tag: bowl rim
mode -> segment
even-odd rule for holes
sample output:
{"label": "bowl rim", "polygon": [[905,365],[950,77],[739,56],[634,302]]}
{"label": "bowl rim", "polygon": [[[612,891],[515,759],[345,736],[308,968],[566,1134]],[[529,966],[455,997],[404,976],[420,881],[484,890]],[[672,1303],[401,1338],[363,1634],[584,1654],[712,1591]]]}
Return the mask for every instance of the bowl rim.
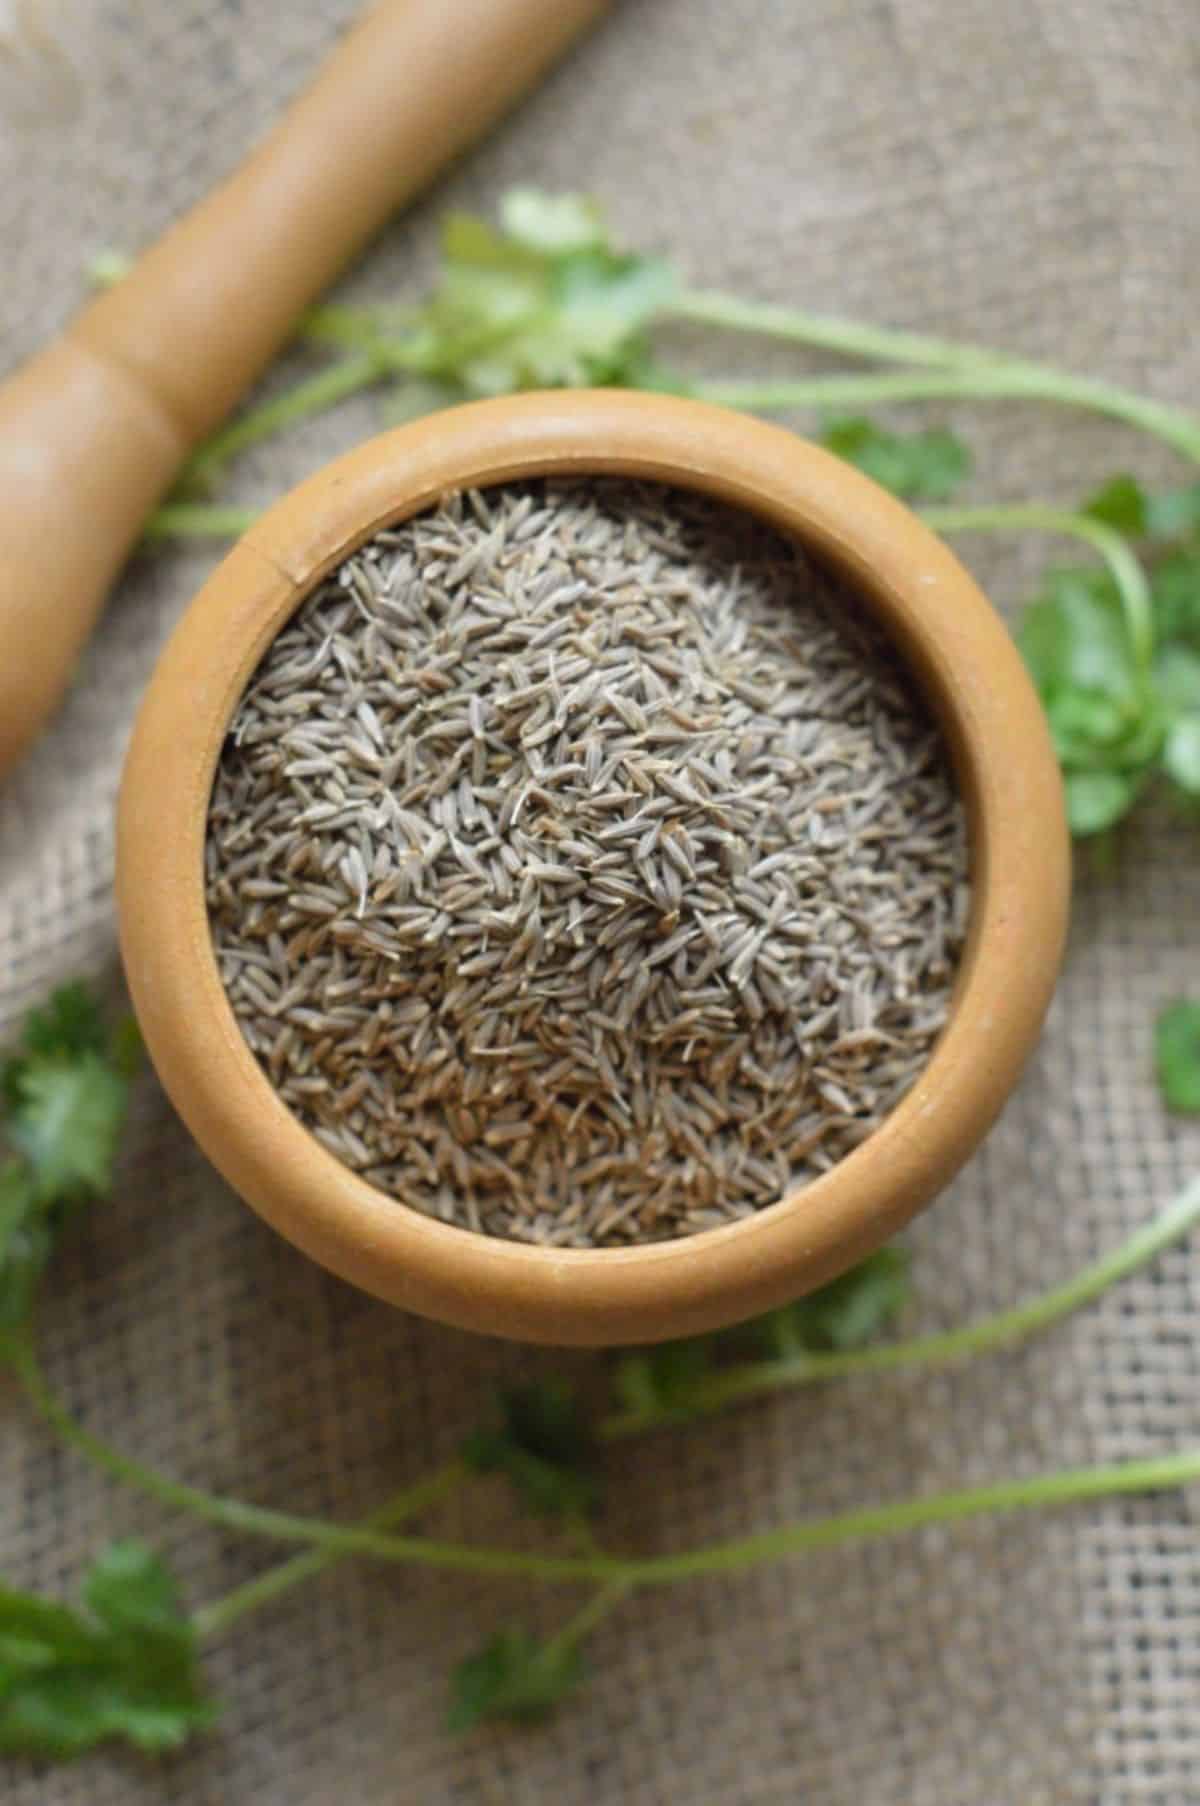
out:
{"label": "bowl rim", "polygon": [[[323,468],[266,511],[206,582],[172,636],[145,695],[127,757],[118,810],[118,914],[125,969],[146,1044],[168,1094],[208,1158],[265,1220],[320,1264],[384,1300],[466,1329],[558,1345],[622,1344],[696,1334],[742,1319],[823,1283],[890,1237],[945,1185],[989,1129],[1033,1046],[1053,990],[1065,935],[1070,863],[1059,773],[1040,705],[1009,634],[962,565],[908,509],[852,467],[787,430],[711,404],[651,394],[604,390],[536,393],[464,405],[380,435]],[[745,1219],[684,1237],[618,1249],[554,1249],[495,1238],[429,1218],[370,1186],[323,1147],[279,1099],[242,1036],[221,982],[208,928],[202,865],[210,790],[228,722],[267,644],[311,589],[366,540],[456,491],[539,475],[625,475],[701,491],[765,519],[805,544],[849,582],[908,661],[946,736],[970,822],[971,922],[949,1019],[918,1081],[863,1143],[827,1172]]]}

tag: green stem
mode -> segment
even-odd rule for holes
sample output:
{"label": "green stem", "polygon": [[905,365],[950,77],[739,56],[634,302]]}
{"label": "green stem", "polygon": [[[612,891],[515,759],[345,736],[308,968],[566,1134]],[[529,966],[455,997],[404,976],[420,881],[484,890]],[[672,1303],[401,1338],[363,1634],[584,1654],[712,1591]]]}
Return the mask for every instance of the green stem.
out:
{"label": "green stem", "polygon": [[691,391],[704,399],[739,408],[766,411],[799,408],[852,407],[919,400],[1039,399],[1087,409],[1115,418],[1159,438],[1190,459],[1200,462],[1200,419],[1117,386],[1029,364],[1001,360],[964,362],[958,367],[787,380],[700,382]]}
{"label": "green stem", "polygon": [[144,540],[154,541],[170,538],[238,538],[259,518],[260,511],[235,505],[214,505],[195,503],[168,503],[156,511],[147,522],[143,531]]}
{"label": "green stem", "polygon": [[598,1431],[605,1440],[615,1440],[679,1421],[680,1408],[690,1415],[711,1415],[736,1402],[805,1384],[863,1374],[947,1365],[1016,1344],[1099,1298],[1107,1289],[1146,1264],[1200,1222],[1200,1178],[1183,1189],[1166,1208],[1114,1250],[1095,1261],[1061,1285],[1011,1308],[957,1329],[890,1344],[833,1354],[805,1353],[783,1360],[744,1364],[700,1378],[691,1392],[668,1411],[617,1413],[602,1421]]}
{"label": "green stem", "polygon": [[1087,1501],[1116,1495],[1164,1490],[1200,1480],[1200,1449],[1160,1458],[1109,1464],[1005,1481],[812,1520],[675,1555],[622,1564],[621,1571],[638,1584],[667,1584],[707,1575],[745,1570],[763,1561],[983,1515]]}
{"label": "green stem", "polygon": [[1004,354],[978,347],[803,311],[787,306],[746,300],[710,291],[688,291],[672,300],[667,316],[723,328],[790,340],[819,348],[877,361],[925,366],[970,367],[995,364]]}
{"label": "green stem", "polygon": [[408,1537],[394,1537],[365,1530],[336,1532],[339,1545],[390,1563],[556,1583],[596,1582],[613,1587],[670,1584],[706,1575],[740,1571],[766,1561],[981,1515],[1088,1501],[1109,1496],[1165,1490],[1200,1480],[1199,1449],[1163,1457],[1066,1470],[912,1499],[787,1525],[672,1555],[639,1558],[605,1555],[557,1556]]}
{"label": "green stem", "polygon": [[548,1641],[543,1650],[543,1657],[556,1656],[583,1643],[603,1619],[612,1612],[634,1587],[635,1582],[627,1577],[608,1581]]}
{"label": "green stem", "polygon": [[[230,1527],[283,1540],[314,1543],[332,1555],[359,1554],[398,1564],[557,1582],[600,1582],[611,1588],[670,1583],[703,1575],[738,1571],[762,1561],[982,1514],[1081,1501],[1118,1494],[1160,1490],[1200,1479],[1200,1449],[1155,1459],[1118,1463],[1014,1480],[816,1519],[674,1555],[637,1559],[602,1555],[554,1556],[390,1535],[379,1529],[343,1527],[237,1504],[154,1475],[112,1450],[73,1423],[44,1384],[31,1350],[19,1347],[12,1352],[13,1363],[32,1400],[62,1435],[104,1468],[166,1502]],[[315,1571],[307,1558],[304,1564],[288,1563],[257,1582],[209,1608],[202,1621],[205,1635],[228,1627],[236,1617]],[[402,1504],[429,1503],[431,1483],[426,1481]],[[587,1621],[603,1609],[597,1598]],[[386,1512],[401,1510],[402,1501],[393,1501]]]}
{"label": "green stem", "polygon": [[[28,1338],[7,1341],[4,1354],[31,1404],[58,1435],[104,1473],[167,1506],[235,1531],[276,1541],[309,1544],[335,1554],[378,1554],[381,1538],[378,1533],[264,1508],[211,1493],[157,1472],[114,1448],[77,1423],[48,1384]],[[382,1508],[404,1516],[426,1507],[431,1486],[437,1497],[464,1473],[457,1461],[443,1472],[420,1482]]]}
{"label": "green stem", "polygon": [[[208,1638],[224,1634],[235,1622],[346,1558],[343,1550],[325,1547],[307,1551],[273,1566],[196,1613],[194,1620],[199,1637]],[[468,1477],[466,1468],[459,1462],[454,1462],[400,1493],[354,1527],[368,1531],[389,1531],[438,1506]]]}
{"label": "green stem", "polygon": [[930,507],[921,509],[922,518],[939,533],[1010,531],[1033,531],[1075,538],[1089,545],[1106,562],[1121,599],[1130,643],[1141,671],[1148,671],[1153,656],[1154,630],[1149,588],[1140,563],[1121,534],[1107,524],[1083,515],[1042,506],[1022,504]]}
{"label": "green stem", "polygon": [[249,410],[204,444],[184,468],[180,484],[187,489],[211,483],[232,456],[376,383],[387,371],[387,363],[376,349],[367,349],[342,358],[268,402]]}

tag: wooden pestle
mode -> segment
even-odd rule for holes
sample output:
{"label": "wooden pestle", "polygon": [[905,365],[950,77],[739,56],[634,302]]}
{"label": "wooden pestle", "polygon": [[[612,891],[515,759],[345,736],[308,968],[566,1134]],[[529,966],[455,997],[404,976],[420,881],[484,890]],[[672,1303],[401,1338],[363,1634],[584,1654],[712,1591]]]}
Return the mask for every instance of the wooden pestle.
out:
{"label": "wooden pestle", "polygon": [[0,779],[39,733],[59,703],[112,582],[187,456],[224,418],[293,331],[297,317],[395,210],[492,124],[604,9],[607,0],[383,0],[340,42],[312,85],[228,181],[171,229],[117,287],[88,304],[59,338],[0,386]]}

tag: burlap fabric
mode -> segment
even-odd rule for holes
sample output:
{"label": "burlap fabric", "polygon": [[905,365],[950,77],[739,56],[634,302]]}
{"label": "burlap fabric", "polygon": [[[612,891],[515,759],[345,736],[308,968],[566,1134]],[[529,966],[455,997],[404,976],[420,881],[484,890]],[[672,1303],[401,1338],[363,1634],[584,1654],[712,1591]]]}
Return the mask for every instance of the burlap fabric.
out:
{"label": "burlap fabric", "polygon": [[[2,1790],[14,1806],[355,1802],[357,1806],[807,1801],[829,1806],[986,1806],[1200,1801],[1200,1570],[1193,1498],[1171,1496],[925,1534],[638,1599],[596,1639],[594,1684],[549,1730],[449,1742],[441,1726],[446,1671],[504,1616],[551,1622],[570,1601],[453,1577],[349,1566],[242,1626],[209,1660],[226,1711],[219,1730],[162,1766],[111,1756],[63,1772],[9,1765]],[[389,231],[348,287],[354,293],[412,292],[430,268],[437,216],[451,202],[485,207],[513,181],[595,191],[633,243],[668,247],[703,284],[1015,347],[1187,402],[1200,394],[1195,314],[1200,252],[1200,18],[1193,0],[629,0],[612,22],[425,205]],[[207,1169],[149,1078],[140,1087],[118,1195],[58,1265],[43,1328],[53,1375],[90,1425],[188,1480],[299,1511],[356,1514],[454,1448],[499,1375],[558,1363],[406,1319],[325,1276],[262,1227]],[[951,1375],[883,1379],[786,1399],[632,1449],[611,1480],[605,1535],[653,1549],[960,1482],[1182,1446],[1199,1434],[1193,1257],[1183,1250],[1032,1347]],[[220,176],[304,78],[353,10],[351,0],[8,1],[0,24],[27,37],[0,65],[0,316],[6,365],[50,333],[81,297],[83,260],[100,247],[136,248]],[[1064,1275],[1144,1217],[1197,1163],[1200,1130],[1166,1121],[1147,1071],[1152,1011],[1195,977],[1190,928],[1200,889],[1197,831],[1161,817],[1131,831],[1114,871],[1079,875],[1069,967],[1034,1068],[983,1152],[912,1234],[919,1294],[912,1325],[951,1325]],[[211,562],[210,553],[164,550],[129,573],[57,727],[0,797],[0,1024],[9,1025],[65,973],[115,981],[111,808],[127,727],[162,640]],[[48,1591],[70,1589],[87,1554],[112,1533],[141,1532],[165,1547],[197,1602],[259,1569],[274,1553],[164,1514],[96,1478],[2,1397],[3,1567]],[[1154,477],[1171,468],[1114,428],[1004,403],[951,416],[977,448],[979,495],[1071,498],[1134,457]],[[229,495],[266,499],[372,427],[364,402],[241,463]],[[965,547],[1000,603],[1017,605],[1051,547]],[[711,372],[799,367],[796,357],[690,337],[673,348]],[[491,1487],[445,1521],[458,1534],[526,1536]]]}

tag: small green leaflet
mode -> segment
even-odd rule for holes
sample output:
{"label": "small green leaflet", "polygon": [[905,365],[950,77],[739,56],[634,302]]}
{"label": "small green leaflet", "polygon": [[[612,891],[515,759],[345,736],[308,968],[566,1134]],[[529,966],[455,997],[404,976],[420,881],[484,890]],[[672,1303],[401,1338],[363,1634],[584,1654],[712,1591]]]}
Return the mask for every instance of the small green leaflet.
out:
{"label": "small green leaflet", "polygon": [[622,1356],[614,1369],[614,1386],[623,1406],[630,1414],[665,1420],[686,1418],[694,1413],[693,1397],[697,1387],[715,1366],[716,1348],[713,1338],[697,1338],[666,1343]]}
{"label": "small green leaflet", "polygon": [[501,1472],[508,1478],[519,1500],[528,1508],[544,1516],[578,1517],[595,1509],[599,1493],[593,1446],[572,1388],[564,1380],[552,1379],[507,1390],[500,1396],[499,1422],[472,1434],[463,1446],[463,1459],[478,1472]]}
{"label": "small green leaflet", "polygon": [[463,1733],[486,1719],[504,1719],[529,1724],[543,1720],[570,1694],[576,1690],[586,1675],[585,1659],[575,1642],[539,1641],[518,1625],[497,1634],[479,1652],[462,1662],[455,1671],[447,1723],[451,1732]]}
{"label": "small green leaflet", "polygon": [[14,1331],[28,1320],[38,1282],[61,1228],[82,1203],[109,1190],[136,1052],[136,1036],[127,1026],[110,1033],[97,1002],[84,987],[70,985],[55,993],[44,1008],[29,1016],[20,1047],[4,1064],[0,1085],[0,1139],[7,1154],[0,1150],[0,1334]]}
{"label": "small green leaflet", "polygon": [[827,420],[821,434],[821,443],[902,499],[935,501],[948,498],[970,473],[971,461],[967,447],[948,431],[937,429],[908,433],[894,433],[882,428],[863,416]]}
{"label": "small green leaflet", "polygon": [[1154,1047],[1157,1077],[1164,1100],[1171,1110],[1185,1114],[1200,1114],[1200,1003],[1180,999],[1166,1007],[1160,1014],[1155,1024]]}
{"label": "small green leaflet", "polygon": [[677,278],[663,259],[618,251],[595,204],[579,196],[553,196],[522,187],[503,197],[498,228],[472,215],[452,214],[443,225],[441,276],[426,302],[412,309],[319,310],[318,335],[374,351],[387,366],[424,384],[421,394],[444,400],[505,394],[530,388],[597,385],[658,386],[645,332],[677,292]]}
{"label": "small green leaflet", "polygon": [[862,1346],[892,1324],[911,1294],[908,1255],[904,1250],[891,1246],[880,1249],[822,1288],[745,1326],[769,1358],[785,1359],[812,1352],[842,1352]]}
{"label": "small green leaflet", "polygon": [[1178,548],[1155,564],[1150,573],[1150,589],[1156,631],[1162,642],[1181,641],[1200,651],[1200,547],[1194,543]]}
{"label": "small green leaflet", "polygon": [[26,1159],[42,1196],[51,1199],[76,1195],[81,1191],[99,1194],[108,1187],[127,1101],[127,1082],[99,1055],[88,1052],[69,1061],[30,1059],[16,1082],[17,1099],[7,1122],[9,1141]]}
{"label": "small green leaflet", "polygon": [[20,1330],[29,1320],[41,1275],[53,1250],[55,1230],[24,1162],[11,1161],[0,1170],[0,1357],[3,1353],[4,1337]]}
{"label": "small green leaflet", "polygon": [[173,1580],[162,1561],[140,1542],[113,1543],[99,1555],[83,1581],[83,1612],[0,1585],[0,1752],[69,1759],[108,1739],[123,1739],[148,1753],[172,1749],[214,1720],[216,1708],[206,1696],[198,1667],[195,1632],[180,1608]]}
{"label": "small green leaflet", "polygon": [[1129,537],[1140,538],[1147,533],[1149,498],[1138,481],[1126,472],[1113,477],[1084,502],[1080,510],[1082,514],[1112,527]]}
{"label": "small green leaflet", "polygon": [[1113,527],[1131,539],[1145,538],[1163,543],[1186,539],[1200,530],[1200,483],[1154,495],[1148,493],[1136,479],[1125,472],[1113,477],[1083,503],[1080,512]]}
{"label": "small green leaflet", "polygon": [[1083,837],[1109,828],[1129,810],[1162,753],[1169,719],[1151,675],[1139,669],[1117,588],[1106,572],[1090,568],[1065,568],[1046,573],[1041,597],[1026,611],[1017,639],[1044,706],[1065,778],[1068,817],[1072,832]]}
{"label": "small green leaflet", "polygon": [[1142,779],[1135,774],[1101,770],[1084,770],[1064,772],[1064,788],[1068,825],[1073,836],[1081,839],[1100,834],[1115,826],[1132,808],[1143,787]]}
{"label": "small green leaflet", "polygon": [[747,1343],[769,1361],[785,1361],[805,1354],[843,1351],[863,1345],[894,1321],[911,1293],[907,1252],[893,1246],[880,1249],[824,1287],[792,1303],[717,1335],[668,1343],[622,1356],[615,1367],[614,1385],[624,1409],[634,1417],[661,1421],[682,1420],[694,1414],[703,1400],[705,1381],[721,1372],[723,1355],[738,1357]]}

